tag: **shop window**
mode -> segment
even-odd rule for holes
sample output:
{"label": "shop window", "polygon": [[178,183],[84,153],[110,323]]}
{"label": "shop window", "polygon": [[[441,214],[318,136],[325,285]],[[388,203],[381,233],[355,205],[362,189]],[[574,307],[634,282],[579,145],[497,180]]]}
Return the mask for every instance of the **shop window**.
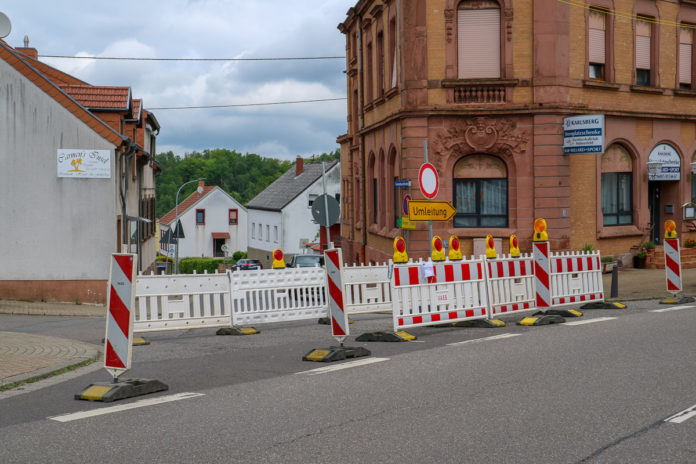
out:
{"label": "shop window", "polygon": [[636,85],[641,86],[648,86],[655,85],[652,73],[653,66],[652,47],[652,32],[654,21],[653,19],[639,16],[635,23],[635,43]]}
{"label": "shop window", "polygon": [[588,18],[588,78],[598,80],[606,80],[606,62],[607,36],[606,31],[607,19],[607,15],[604,11],[593,8],[590,8]]}
{"label": "shop window", "polygon": [[620,226],[633,224],[633,163],[630,155],[624,147],[614,144],[607,148],[601,159],[601,201],[603,221],[603,226]]}
{"label": "shop window", "polygon": [[457,162],[454,169],[454,204],[457,211],[453,220],[455,227],[470,228],[492,227],[503,228],[508,226],[508,186],[507,171],[504,163],[501,159],[487,155],[472,155],[464,158]]}
{"label": "shop window", "polygon": [[464,1],[459,4],[457,14],[457,40],[458,78],[462,79],[481,78],[501,78],[500,7],[496,1]]}

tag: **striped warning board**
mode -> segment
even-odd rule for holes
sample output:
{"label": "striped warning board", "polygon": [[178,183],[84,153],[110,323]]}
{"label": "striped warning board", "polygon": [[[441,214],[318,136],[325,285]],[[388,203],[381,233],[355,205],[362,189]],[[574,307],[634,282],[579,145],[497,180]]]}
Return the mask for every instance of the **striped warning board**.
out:
{"label": "striped warning board", "polygon": [[329,299],[329,315],[331,322],[332,335],[341,343],[345,337],[349,334],[349,329],[346,312],[344,311],[342,277],[342,254],[340,249],[331,249],[325,251],[325,261],[327,273],[327,284]]}
{"label": "striped warning board", "polygon": [[680,260],[680,255],[679,240],[675,238],[676,239],[664,239],[665,263],[666,279],[667,291],[671,293],[676,294],[682,291],[681,265]]}
{"label": "striped warning board", "polygon": [[119,376],[130,369],[131,363],[132,345],[133,313],[135,293],[133,285],[136,274],[136,254],[112,254],[109,283],[107,298],[107,308],[104,367],[115,379]]}
{"label": "striped warning board", "polygon": [[534,268],[536,287],[536,306],[540,309],[545,309],[551,306],[550,289],[550,277],[549,254],[549,241],[533,242],[533,250]]}
{"label": "striped warning board", "polygon": [[[394,287],[411,286],[425,284],[437,284],[453,282],[467,281],[483,279],[482,262],[450,263],[425,263],[407,265],[409,266],[399,267],[395,266],[394,271]],[[422,278],[424,273],[421,269],[423,264],[432,264],[433,272],[433,277]]]}

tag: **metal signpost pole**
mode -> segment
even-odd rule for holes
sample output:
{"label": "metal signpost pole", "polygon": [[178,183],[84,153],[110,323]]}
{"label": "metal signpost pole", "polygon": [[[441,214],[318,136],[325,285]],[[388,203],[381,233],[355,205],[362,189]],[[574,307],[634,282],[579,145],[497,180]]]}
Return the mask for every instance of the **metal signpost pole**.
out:
{"label": "metal signpost pole", "polygon": [[326,181],[325,162],[322,162],[322,177],[323,189],[324,199],[323,197],[325,211],[326,211],[325,219],[325,223],[324,225],[326,229],[327,244],[327,248],[331,249],[333,248],[333,244],[330,237],[329,212],[327,193]]}
{"label": "metal signpost pole", "polygon": [[[430,162],[428,160],[428,156],[427,139],[425,139],[424,142],[424,162],[426,163]],[[428,221],[429,235],[429,244],[432,243],[433,236],[432,227],[432,221]]]}
{"label": "metal signpost pole", "polygon": [[[175,232],[178,236],[178,229],[177,231],[178,221],[178,197],[180,192],[183,187],[191,183],[196,182],[204,181],[205,178],[198,179],[192,180],[185,183],[180,186],[177,192],[175,200],[175,220],[174,222]],[[178,274],[178,260],[179,244],[177,238],[176,245],[175,253],[174,270],[174,274]],[[199,194],[202,194],[202,189],[199,189]]]}

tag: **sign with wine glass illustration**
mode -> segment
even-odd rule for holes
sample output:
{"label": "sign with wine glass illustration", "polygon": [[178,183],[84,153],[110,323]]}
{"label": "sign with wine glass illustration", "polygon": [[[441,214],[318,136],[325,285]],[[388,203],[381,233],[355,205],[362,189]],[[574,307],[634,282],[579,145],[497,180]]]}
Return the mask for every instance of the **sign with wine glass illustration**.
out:
{"label": "sign with wine glass illustration", "polygon": [[57,173],[58,177],[71,178],[111,178],[111,150],[61,149],[57,149]]}

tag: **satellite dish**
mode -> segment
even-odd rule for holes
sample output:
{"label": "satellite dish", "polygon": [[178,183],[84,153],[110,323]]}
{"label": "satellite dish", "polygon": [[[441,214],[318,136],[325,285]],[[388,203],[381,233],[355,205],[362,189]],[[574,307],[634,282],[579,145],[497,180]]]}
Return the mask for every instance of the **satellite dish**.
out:
{"label": "satellite dish", "polygon": [[2,38],[6,37],[10,34],[11,30],[11,23],[9,19],[4,13],[0,12],[0,38]]}

